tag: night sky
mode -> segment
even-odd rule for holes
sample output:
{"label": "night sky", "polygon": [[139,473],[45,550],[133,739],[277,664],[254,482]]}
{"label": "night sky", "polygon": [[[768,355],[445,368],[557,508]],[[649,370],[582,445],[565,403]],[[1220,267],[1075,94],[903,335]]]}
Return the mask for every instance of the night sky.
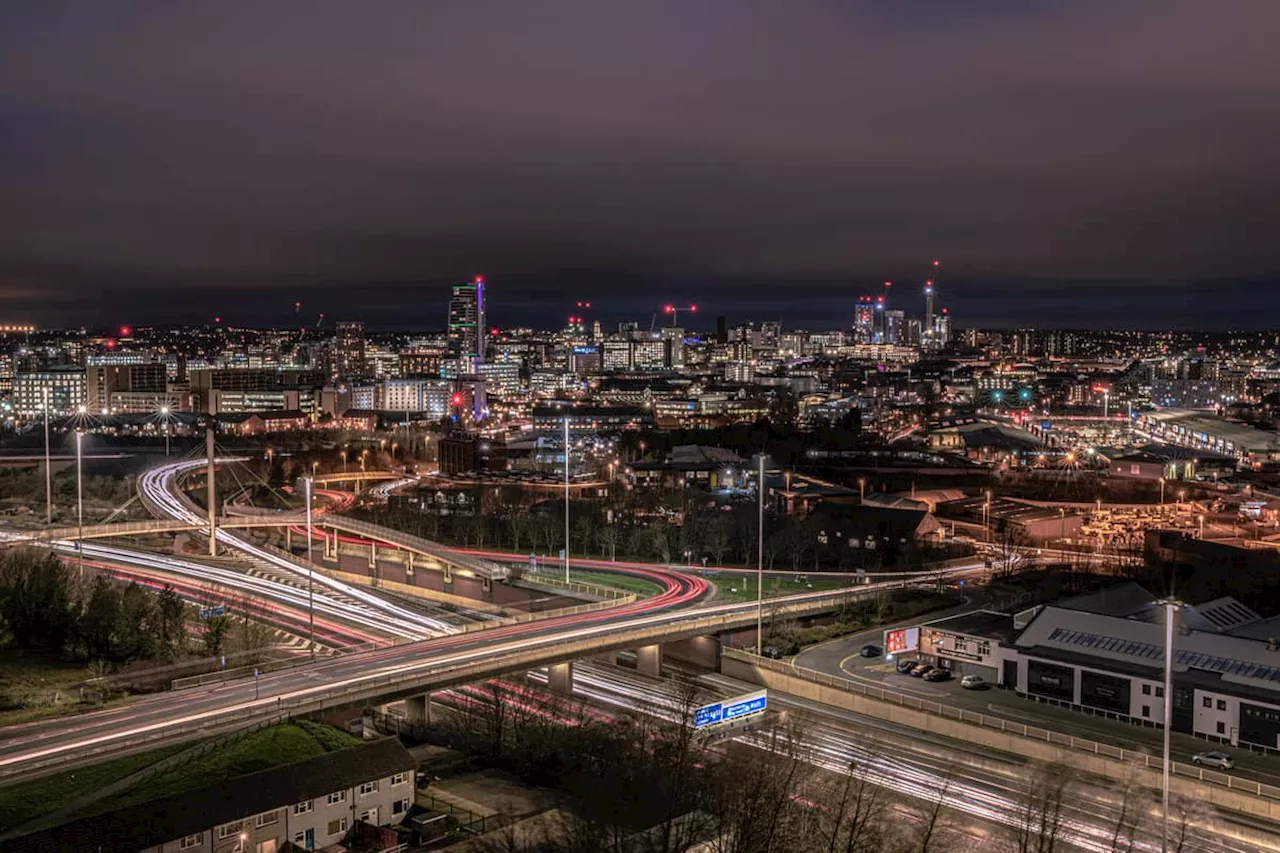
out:
{"label": "night sky", "polygon": [[553,324],[590,298],[590,318],[648,320],[661,302],[699,302],[703,327],[720,314],[817,327],[849,326],[857,296],[894,279],[893,306],[921,314],[920,284],[932,259],[941,258],[940,293],[959,325],[1280,327],[1280,3],[1275,1],[817,2],[762,0],[421,2],[36,2],[0,9],[0,321],[49,325],[225,321],[285,325],[303,320],[366,319],[373,327],[443,326],[446,284],[484,272],[495,323]]}

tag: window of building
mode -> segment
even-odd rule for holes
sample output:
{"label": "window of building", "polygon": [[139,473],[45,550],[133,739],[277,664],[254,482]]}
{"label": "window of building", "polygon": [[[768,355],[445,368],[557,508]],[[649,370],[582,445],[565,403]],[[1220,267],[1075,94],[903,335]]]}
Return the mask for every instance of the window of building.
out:
{"label": "window of building", "polygon": [[1161,686],[1155,686],[1155,696],[1158,698],[1162,698],[1164,695],[1164,688]]}
{"label": "window of building", "polygon": [[220,825],[217,830],[217,836],[219,840],[230,838],[236,836],[241,830],[241,822]]}
{"label": "window of building", "polygon": [[1213,703],[1210,697],[1207,696],[1202,699],[1203,707],[1207,708],[1211,708]]}
{"label": "window of building", "polygon": [[392,776],[389,783],[393,786],[404,784],[408,781],[408,773],[397,773]]}
{"label": "window of building", "polygon": [[347,794],[346,790],[339,791],[329,794],[327,800],[329,805],[339,804],[345,802],[347,798]]}
{"label": "window of building", "polygon": [[187,835],[181,839],[179,849],[183,851],[193,849],[202,845],[203,837],[201,834]]}
{"label": "window of building", "polygon": [[346,832],[348,824],[346,816],[338,819],[329,821],[327,825],[327,831],[330,836],[341,834]]}
{"label": "window of building", "polygon": [[278,819],[277,813],[274,809],[273,811],[261,813],[255,816],[255,826],[260,828],[266,826],[276,823]]}
{"label": "window of building", "polygon": [[392,806],[392,810],[393,814],[402,814],[408,811],[408,807],[409,801],[406,799],[395,800]]}
{"label": "window of building", "polygon": [[1217,699],[1217,710],[1222,711],[1226,711],[1227,707],[1226,701],[1222,699]]}
{"label": "window of building", "polygon": [[1142,717],[1150,717],[1150,705],[1143,705],[1141,711]]}
{"label": "window of building", "polygon": [[1216,724],[1216,730],[1219,735],[1225,734],[1225,723],[1219,720]]}
{"label": "window of building", "polygon": [[364,783],[359,786],[358,792],[360,796],[371,794],[378,791],[378,781],[373,781]]}
{"label": "window of building", "polygon": [[1142,695],[1151,695],[1151,686],[1148,684],[1142,684]]}
{"label": "window of building", "polygon": [[294,844],[301,847],[305,847],[306,841],[306,830],[295,832],[293,839]]}
{"label": "window of building", "polygon": [[293,807],[293,814],[298,815],[306,814],[312,812],[314,802],[312,799],[295,804]]}

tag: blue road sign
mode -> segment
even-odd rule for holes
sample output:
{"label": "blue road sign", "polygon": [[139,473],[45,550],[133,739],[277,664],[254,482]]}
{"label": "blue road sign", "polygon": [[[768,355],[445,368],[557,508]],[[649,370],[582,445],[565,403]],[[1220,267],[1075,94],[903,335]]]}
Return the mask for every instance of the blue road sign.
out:
{"label": "blue road sign", "polygon": [[723,723],[731,722],[742,718],[764,712],[767,708],[767,691],[760,691],[700,707],[695,710],[693,723],[695,730]]}
{"label": "blue road sign", "polygon": [[225,606],[215,606],[211,607],[205,607],[200,609],[200,618],[210,618],[225,615]]}

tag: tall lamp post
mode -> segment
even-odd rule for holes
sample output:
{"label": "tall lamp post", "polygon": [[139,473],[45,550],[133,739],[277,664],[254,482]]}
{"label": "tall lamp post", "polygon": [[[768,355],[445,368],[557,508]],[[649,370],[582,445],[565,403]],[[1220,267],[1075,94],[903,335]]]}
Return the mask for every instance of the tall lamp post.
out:
{"label": "tall lamp post", "polygon": [[564,553],[564,560],[565,582],[569,583],[570,579],[569,560],[569,543],[570,535],[569,516],[570,494],[570,470],[569,417],[566,413],[563,424],[564,462],[564,483],[565,487],[564,500],[564,516],[565,520],[564,539],[565,544]]}
{"label": "tall lamp post", "polygon": [[1158,602],[1165,608],[1164,688],[1163,723],[1162,784],[1162,822],[1163,826],[1162,851],[1169,853],[1169,808],[1170,760],[1170,741],[1172,717],[1172,708],[1174,699],[1172,679],[1172,669],[1174,653],[1174,621],[1181,602],[1171,597]]}
{"label": "tall lamp post", "polygon": [[306,506],[306,527],[308,578],[309,626],[309,647],[311,656],[315,657],[313,578],[314,568],[312,560],[312,477],[305,477],[304,481]]}
{"label": "tall lamp post", "polygon": [[46,523],[51,525],[52,519],[51,460],[49,430],[49,394],[47,385],[42,388],[43,398],[45,456],[46,505]]}
{"label": "tall lamp post", "polygon": [[165,445],[165,453],[166,457],[170,457],[170,452],[169,415],[169,410],[168,406],[162,406],[160,412],[162,419],[162,424],[164,429]]}
{"label": "tall lamp post", "polygon": [[763,538],[765,478],[765,456],[762,451],[758,460],[758,537],[757,574],[757,636],[756,653],[763,656],[762,633],[763,593]]}
{"label": "tall lamp post", "polygon": [[84,573],[83,548],[83,506],[82,475],[82,451],[83,429],[77,426],[76,435],[76,460],[77,494],[78,538],[77,548],[80,579],[83,581]]}

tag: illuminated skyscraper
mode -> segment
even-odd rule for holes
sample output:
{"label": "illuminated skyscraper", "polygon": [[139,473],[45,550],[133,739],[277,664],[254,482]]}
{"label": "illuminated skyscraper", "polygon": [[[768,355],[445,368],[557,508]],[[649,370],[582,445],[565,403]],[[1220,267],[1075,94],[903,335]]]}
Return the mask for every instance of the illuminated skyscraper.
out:
{"label": "illuminated skyscraper", "polygon": [[464,373],[477,373],[478,365],[484,362],[485,323],[484,290],[484,279],[478,276],[473,281],[453,286],[449,306],[447,333],[449,354],[458,358],[464,362]]}
{"label": "illuminated skyscraper", "polygon": [[871,343],[874,329],[874,319],[875,307],[869,297],[862,297],[856,307],[854,330],[856,343]]}
{"label": "illuminated skyscraper", "polygon": [[363,322],[337,322],[335,326],[333,373],[338,376],[347,377],[362,376],[367,370],[366,352],[366,330]]}

